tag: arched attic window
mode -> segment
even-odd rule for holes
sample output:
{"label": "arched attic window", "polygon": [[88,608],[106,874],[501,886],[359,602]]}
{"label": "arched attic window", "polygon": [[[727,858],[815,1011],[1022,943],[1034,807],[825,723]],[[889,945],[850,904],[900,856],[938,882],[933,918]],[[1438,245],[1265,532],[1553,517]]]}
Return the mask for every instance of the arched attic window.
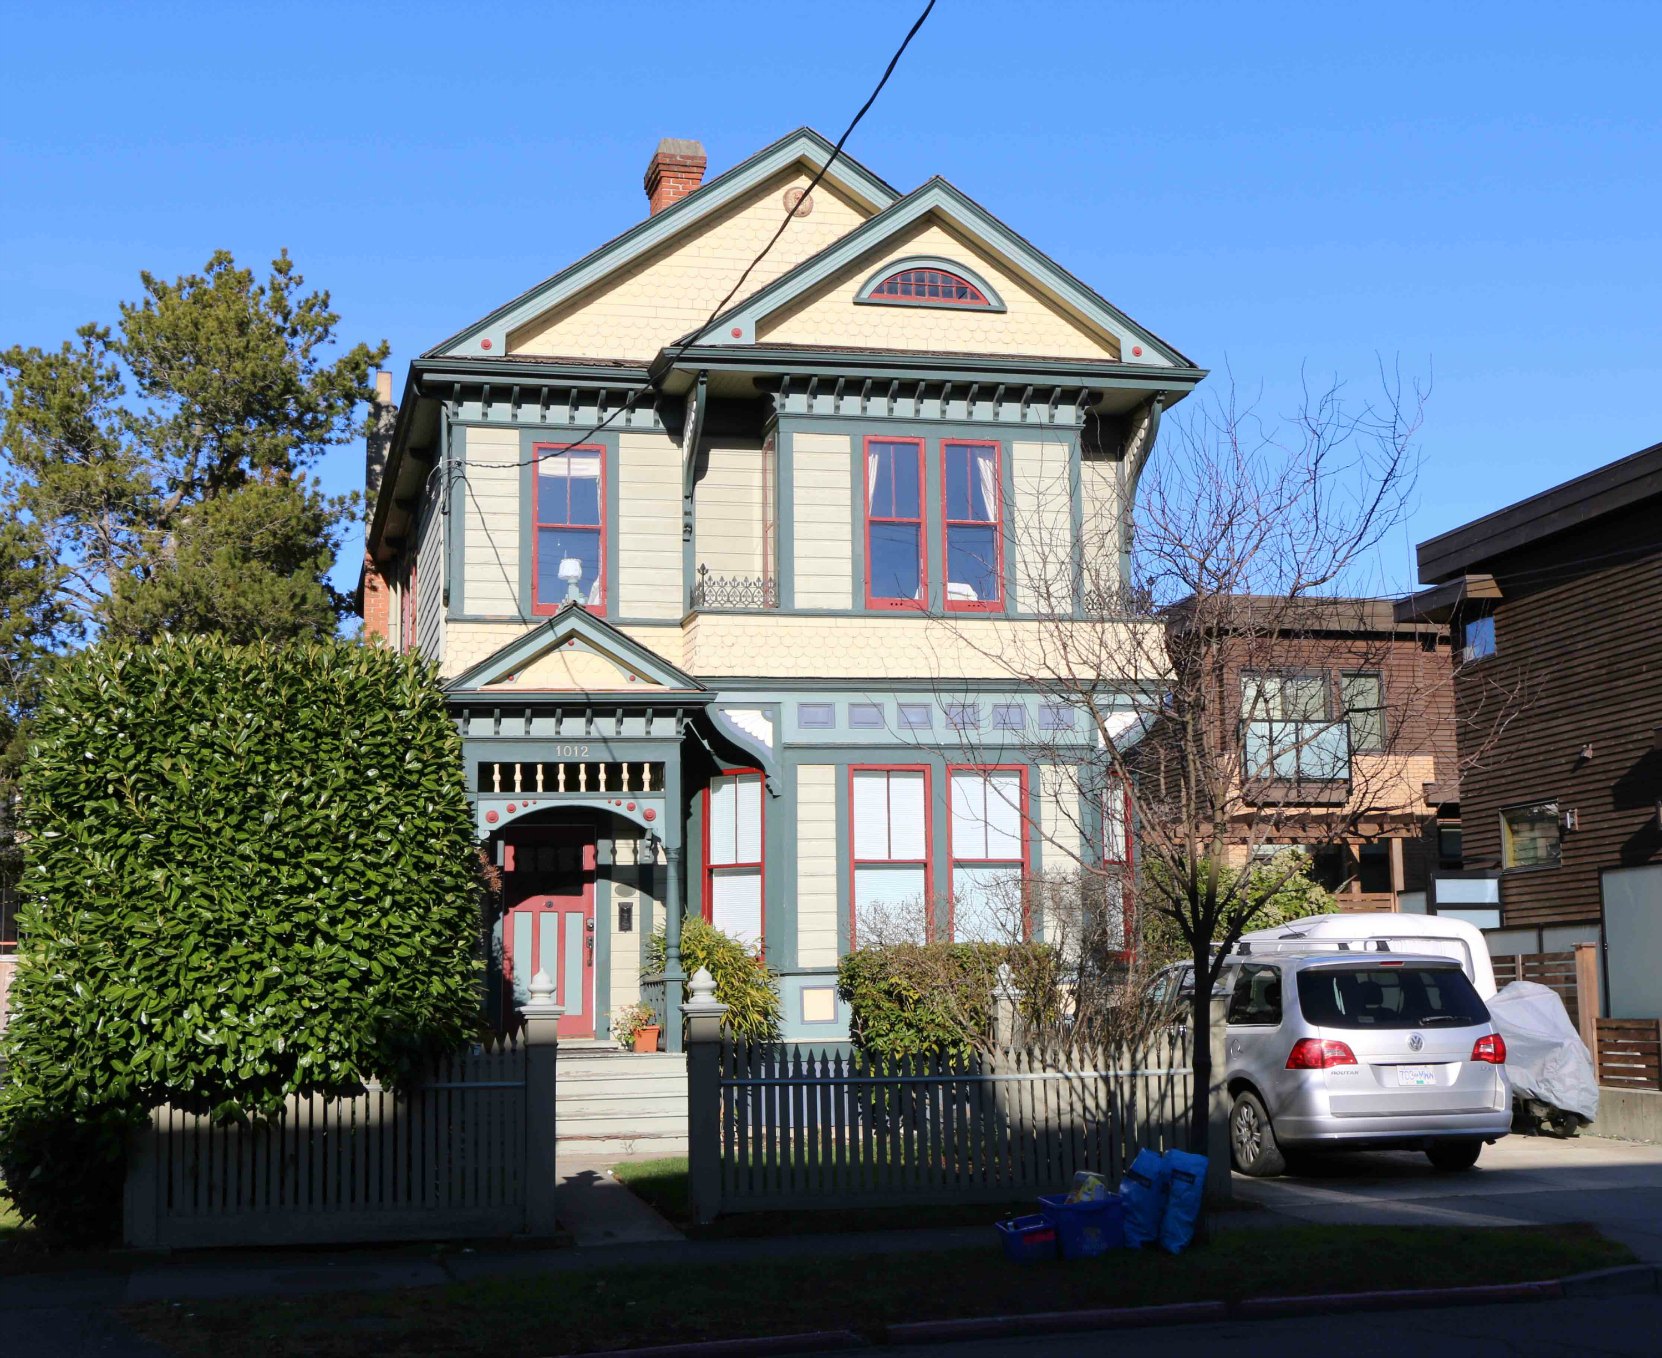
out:
{"label": "arched attic window", "polygon": [[929,258],[915,258],[889,263],[869,278],[856,295],[856,302],[862,304],[937,307],[973,310],[1004,311],[1004,305],[994,290],[974,272],[952,261]]}

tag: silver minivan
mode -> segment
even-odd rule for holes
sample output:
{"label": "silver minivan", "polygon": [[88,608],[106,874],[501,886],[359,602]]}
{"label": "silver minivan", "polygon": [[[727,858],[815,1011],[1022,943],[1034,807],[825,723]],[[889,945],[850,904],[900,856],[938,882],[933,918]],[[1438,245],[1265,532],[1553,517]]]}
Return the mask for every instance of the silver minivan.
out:
{"label": "silver minivan", "polygon": [[1389,1148],[1422,1149],[1438,1170],[1463,1170],[1475,1165],[1483,1145],[1506,1134],[1511,1125],[1511,1093],[1504,1068],[1505,1047],[1472,983],[1458,964],[1447,958],[1379,952],[1325,951],[1303,955],[1237,956],[1221,978],[1229,996],[1225,1039],[1232,1157],[1238,1171],[1252,1176],[1276,1175],[1300,1152]]}

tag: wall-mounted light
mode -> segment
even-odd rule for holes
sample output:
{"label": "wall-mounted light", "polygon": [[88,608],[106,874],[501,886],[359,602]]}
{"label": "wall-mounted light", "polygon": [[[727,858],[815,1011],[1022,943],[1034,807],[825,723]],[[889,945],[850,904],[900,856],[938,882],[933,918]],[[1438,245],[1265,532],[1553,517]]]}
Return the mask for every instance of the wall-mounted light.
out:
{"label": "wall-mounted light", "polygon": [[1578,811],[1574,808],[1568,808],[1561,811],[1559,818],[1561,830],[1567,832],[1577,831],[1579,827]]}
{"label": "wall-mounted light", "polygon": [[649,829],[640,840],[638,862],[649,864],[655,864],[658,850],[662,841]]}
{"label": "wall-mounted light", "polygon": [[1578,758],[1581,762],[1590,762],[1593,758],[1593,746],[1590,742],[1584,744],[1579,751]]}

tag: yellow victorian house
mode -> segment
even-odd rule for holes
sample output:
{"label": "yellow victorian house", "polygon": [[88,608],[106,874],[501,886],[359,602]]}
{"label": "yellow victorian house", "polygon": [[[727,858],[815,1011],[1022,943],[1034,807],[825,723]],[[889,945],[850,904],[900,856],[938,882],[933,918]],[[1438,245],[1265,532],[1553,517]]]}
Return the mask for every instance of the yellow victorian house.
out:
{"label": "yellow victorian house", "polygon": [[[1087,557],[1124,553],[1130,499],[1163,410],[1189,392],[1205,373],[940,177],[903,194],[845,155],[804,195],[833,148],[805,128],[706,183],[700,144],[665,140],[647,168],[645,219],[417,358],[371,452],[371,517],[362,597],[366,631],[436,661],[460,728],[479,835],[504,875],[492,968],[498,1015],[538,968],[555,978],[570,1038],[605,1038],[618,1009],[641,999],[644,944],[655,930],[668,937],[667,982],[647,981],[647,999],[678,995],[680,921],[692,911],[759,947],[781,976],[786,1038],[822,1042],[846,1035],[834,972],[872,914],[893,901],[922,901],[934,937],[977,938],[990,928],[986,903],[1002,884],[1126,849],[1112,809],[1081,805],[1080,779],[1054,776],[1076,714],[1021,679],[1011,659],[1066,617],[1083,627],[1113,625],[1106,600],[1086,596]],[[1077,760],[1091,761],[1095,737],[1079,724]]]}

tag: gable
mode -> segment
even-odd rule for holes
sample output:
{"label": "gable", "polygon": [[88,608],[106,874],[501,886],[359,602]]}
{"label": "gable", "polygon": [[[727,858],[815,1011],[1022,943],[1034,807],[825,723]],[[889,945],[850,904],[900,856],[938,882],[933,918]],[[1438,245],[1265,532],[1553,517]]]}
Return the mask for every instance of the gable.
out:
{"label": "gable", "polygon": [[450,692],[549,691],[621,693],[655,689],[698,690],[702,685],[648,648],[577,605],[568,603],[554,616],[491,654],[445,685]]}
{"label": "gable", "polygon": [[[1121,356],[1117,337],[1084,324],[962,232],[932,213],[850,263],[827,282],[758,320],[757,343],[824,344],[883,350],[1011,354],[1118,362]],[[870,284],[921,257],[959,266],[989,286],[998,304],[980,308],[875,303],[865,296]]]}
{"label": "gable", "polygon": [[597,651],[573,638],[555,644],[513,672],[484,681],[483,688],[509,688],[560,691],[612,691],[632,686],[661,687],[656,681],[645,677],[616,657]]}
{"label": "gable", "polygon": [[[781,194],[832,161],[833,145],[810,128],[799,128],[644,220],[429,350],[422,357],[501,357],[509,353],[509,336],[531,337],[572,309],[574,299],[601,295],[645,258],[676,252],[675,241],[699,233],[703,223],[727,213],[735,200],[759,196],[756,187],[781,178],[772,188]],[[892,205],[899,196],[894,189],[844,152],[828,170],[821,186],[867,215]],[[695,322],[703,320],[755,254],[752,250]],[[753,277],[758,288],[777,275],[765,262]],[[786,250],[784,269],[805,255]],[[809,224],[822,207],[835,213],[822,202],[807,217],[793,220]],[[777,228],[785,206],[781,202],[772,227]],[[550,354],[549,349],[529,348],[521,353]],[[624,357],[621,353],[587,354],[581,356]],[[788,229],[778,250],[792,234]],[[832,218],[821,217],[821,229]]]}
{"label": "gable", "polygon": [[[708,329],[700,345],[742,349],[767,339],[778,345],[831,343],[840,348],[866,348],[847,342],[850,331],[870,326],[904,349],[957,353],[1004,353],[1115,363],[1129,367],[1197,370],[1186,356],[1133,320],[939,176],[887,208],[755,294],[727,309]],[[883,263],[935,258],[941,267],[950,267],[953,250],[964,256],[960,263],[1009,289],[996,306],[980,309],[918,305],[894,308],[873,306],[858,291]],[[946,332],[947,317],[956,318],[952,341],[942,344],[933,338]],[[913,312],[890,319],[874,319],[863,312]],[[973,341],[963,339],[962,322],[974,317]],[[1003,334],[1006,347],[974,348]],[[826,302],[807,324],[798,314]],[[1013,317],[998,328],[995,316]]]}
{"label": "gable", "polygon": [[[583,293],[526,322],[507,336],[508,355],[638,359],[646,362],[682,334],[703,324],[784,221],[786,194],[807,188],[814,170],[799,163],[762,182],[718,212],[686,228],[652,252],[633,261]],[[809,216],[791,216],[783,236],[747,279],[741,297],[756,292],[865,222],[873,213],[826,179],[814,191]]]}

